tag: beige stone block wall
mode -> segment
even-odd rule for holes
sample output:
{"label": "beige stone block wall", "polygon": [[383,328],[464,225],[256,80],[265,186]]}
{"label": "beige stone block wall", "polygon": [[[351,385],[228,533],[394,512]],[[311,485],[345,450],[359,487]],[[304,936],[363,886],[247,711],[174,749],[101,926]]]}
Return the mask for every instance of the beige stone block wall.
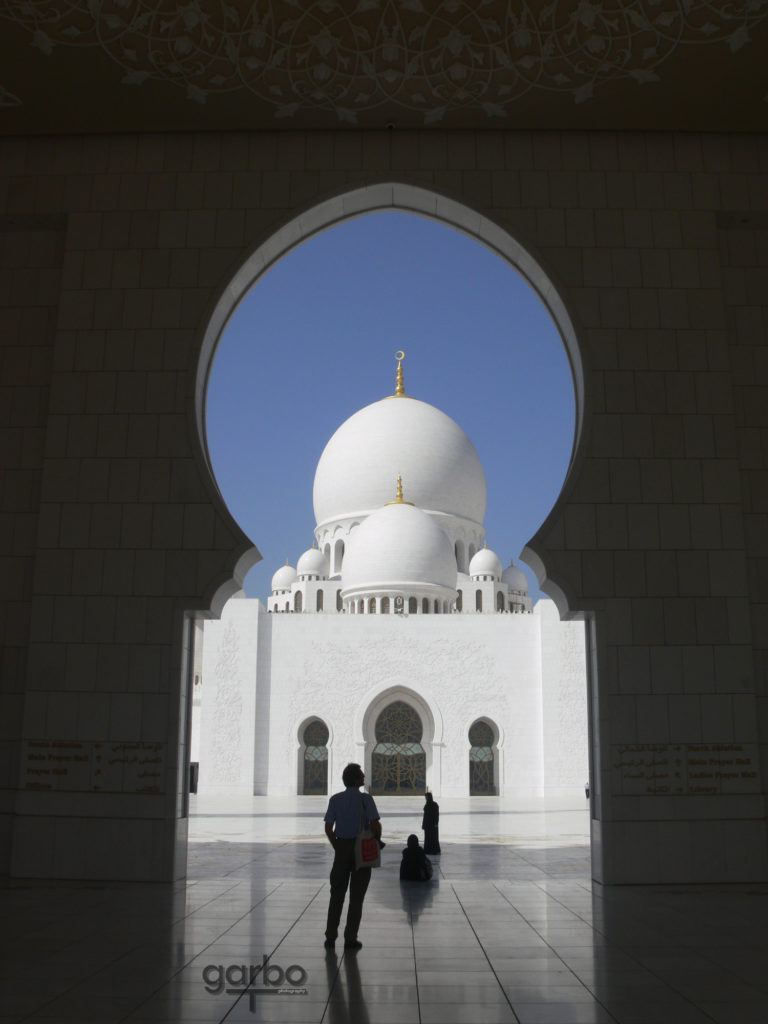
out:
{"label": "beige stone block wall", "polygon": [[[0,210],[3,421],[3,567],[2,864],[18,875],[167,878],[181,871],[185,806],[182,766],[186,725],[185,615],[218,608],[226,584],[247,569],[250,546],[221,505],[201,451],[194,411],[199,354],[211,312],[239,268],[273,233],[301,215],[308,231],[316,204],[371,183],[391,181],[435,191],[465,206],[503,229],[533,256],[571,315],[583,366],[581,442],[563,496],[530,546],[571,611],[594,616],[597,642],[592,686],[595,875],[606,881],[722,880],[767,878],[765,804],[766,685],[768,486],[766,471],[766,261],[768,141],[765,137],[594,133],[347,132],[56,138],[0,142]],[[741,747],[758,781],[716,780],[717,793],[636,793],[618,766],[628,747],[697,745]],[[98,744],[145,744],[161,751],[156,792],[141,792],[126,761],[108,789],[96,789]],[[30,786],[30,742],[77,743],[89,771],[71,766],[69,788],[40,775],[48,789]]]}

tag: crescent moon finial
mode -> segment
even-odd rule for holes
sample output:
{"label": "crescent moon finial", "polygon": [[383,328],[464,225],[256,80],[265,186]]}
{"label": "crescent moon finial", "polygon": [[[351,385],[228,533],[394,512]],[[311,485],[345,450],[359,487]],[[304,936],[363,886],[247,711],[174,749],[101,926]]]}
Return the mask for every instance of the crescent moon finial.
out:
{"label": "crescent moon finial", "polygon": [[395,353],[395,357],[398,361],[396,376],[396,386],[394,394],[397,397],[401,397],[405,395],[403,381],[403,375],[401,363],[405,356],[404,352],[399,350]]}

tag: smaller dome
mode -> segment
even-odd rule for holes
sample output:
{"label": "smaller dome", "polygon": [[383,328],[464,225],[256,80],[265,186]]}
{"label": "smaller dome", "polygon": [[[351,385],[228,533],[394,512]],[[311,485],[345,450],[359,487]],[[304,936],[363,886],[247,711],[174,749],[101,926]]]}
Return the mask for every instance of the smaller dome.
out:
{"label": "smaller dome", "polygon": [[303,553],[299,558],[296,569],[296,573],[299,577],[304,576],[318,576],[322,579],[327,579],[329,569],[327,560],[325,554],[317,548],[311,548]]}
{"label": "smaller dome", "polygon": [[502,573],[502,568],[500,560],[494,551],[487,548],[481,548],[473,557],[469,566],[469,573],[471,577],[484,576],[490,576],[497,581],[500,578]]}
{"label": "smaller dome", "polygon": [[272,576],[271,587],[272,592],[284,590],[290,590],[291,586],[297,579],[297,574],[296,569],[286,563]]}
{"label": "smaller dome", "polygon": [[420,584],[433,585],[454,590],[456,579],[456,563],[452,545],[443,531],[429,515],[409,503],[397,503],[393,502],[367,517],[350,537],[343,568],[344,587],[416,587]]}
{"label": "smaller dome", "polygon": [[523,571],[514,565],[511,559],[510,564],[503,572],[501,578],[504,583],[506,583],[510,591],[527,593],[527,579]]}

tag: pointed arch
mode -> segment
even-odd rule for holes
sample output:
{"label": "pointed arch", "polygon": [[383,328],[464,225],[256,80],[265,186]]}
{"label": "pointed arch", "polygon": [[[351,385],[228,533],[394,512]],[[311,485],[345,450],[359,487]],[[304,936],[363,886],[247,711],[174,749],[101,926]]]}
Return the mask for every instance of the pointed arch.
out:
{"label": "pointed arch", "polygon": [[468,731],[469,749],[469,796],[491,796],[499,794],[498,748],[499,729],[492,720],[484,716],[474,720]]}
{"label": "pointed arch", "polygon": [[299,729],[299,795],[328,795],[328,765],[330,730],[324,721],[318,717],[313,716],[304,721]]}
{"label": "pointed arch", "polygon": [[[344,220],[371,212],[392,209],[413,213],[439,221],[477,240],[515,268],[537,294],[557,327],[570,364],[575,394],[575,426],[571,460],[561,493],[545,522],[525,549],[526,561],[535,566],[542,590],[554,598],[562,615],[576,609],[579,596],[566,594],[565,584],[549,577],[546,555],[546,526],[557,513],[573,469],[583,430],[585,402],[584,373],[578,341],[572,319],[555,285],[531,251],[499,224],[463,203],[445,195],[404,182],[379,180],[331,197],[294,216],[258,245],[223,289],[214,307],[202,338],[195,387],[194,405],[201,454],[209,475],[213,501],[231,519],[216,485],[207,444],[205,426],[205,396],[212,360],[221,334],[234,308],[259,277],[292,248],[316,234]],[[249,568],[260,556],[246,536],[237,528],[241,548],[233,553],[232,572]],[[210,597],[211,607],[222,605],[239,588],[240,580],[233,578],[224,582],[214,581]],[[477,549],[472,543],[467,553],[469,561]]]}

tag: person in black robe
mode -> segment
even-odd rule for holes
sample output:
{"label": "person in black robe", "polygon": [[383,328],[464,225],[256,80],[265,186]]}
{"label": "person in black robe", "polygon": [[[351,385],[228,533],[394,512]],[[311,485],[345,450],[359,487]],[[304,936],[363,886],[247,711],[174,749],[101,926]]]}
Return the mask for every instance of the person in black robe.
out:
{"label": "person in black robe", "polygon": [[408,837],[407,846],[403,849],[400,870],[400,881],[427,881],[432,877],[433,869],[432,865],[424,850],[419,844],[417,835],[413,834]]}
{"label": "person in black robe", "polygon": [[439,818],[439,805],[435,802],[431,793],[427,791],[423,814],[422,827],[425,835],[424,848],[426,854],[438,855],[441,853],[438,824]]}

